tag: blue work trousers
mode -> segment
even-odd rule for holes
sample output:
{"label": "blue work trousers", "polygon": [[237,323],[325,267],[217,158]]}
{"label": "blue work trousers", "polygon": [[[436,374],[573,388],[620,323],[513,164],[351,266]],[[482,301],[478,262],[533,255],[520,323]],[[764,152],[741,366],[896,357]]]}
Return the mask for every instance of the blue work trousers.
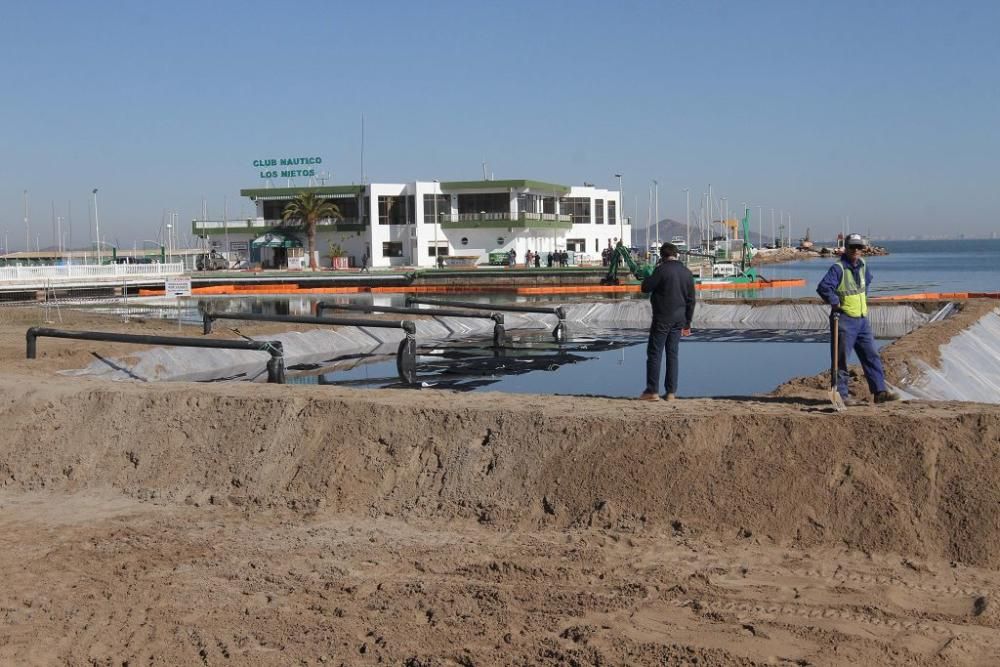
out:
{"label": "blue work trousers", "polygon": [[[848,398],[848,380],[847,363],[849,351],[853,349],[861,363],[869,389],[872,394],[886,390],[883,368],[872,331],[867,317],[851,317],[841,313],[839,317],[838,368],[838,390],[842,397]],[[832,361],[832,339],[831,341],[831,363]]]}
{"label": "blue work trousers", "polygon": [[659,323],[654,320],[650,328],[647,349],[646,384],[645,392],[654,393],[658,391],[660,367],[664,349],[666,350],[665,392],[675,394],[677,389],[678,375],[679,344],[681,336],[681,325],[676,323]]}

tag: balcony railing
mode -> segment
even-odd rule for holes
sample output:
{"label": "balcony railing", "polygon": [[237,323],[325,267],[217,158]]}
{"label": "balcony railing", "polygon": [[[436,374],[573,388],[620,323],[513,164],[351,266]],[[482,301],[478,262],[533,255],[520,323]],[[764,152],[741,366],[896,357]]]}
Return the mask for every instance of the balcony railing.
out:
{"label": "balcony railing", "polygon": [[[197,235],[231,233],[261,233],[274,229],[284,229],[289,230],[302,229],[301,223],[297,221],[286,221],[282,219],[273,219],[256,218],[237,220],[192,220],[192,232]],[[367,217],[356,218],[323,219],[317,222],[317,230],[324,231],[361,231],[367,226]]]}
{"label": "balcony railing", "polygon": [[440,220],[442,228],[451,229],[501,227],[541,228],[570,228],[573,224],[571,215],[522,212],[515,214],[504,212],[489,212],[454,214],[440,214]]}

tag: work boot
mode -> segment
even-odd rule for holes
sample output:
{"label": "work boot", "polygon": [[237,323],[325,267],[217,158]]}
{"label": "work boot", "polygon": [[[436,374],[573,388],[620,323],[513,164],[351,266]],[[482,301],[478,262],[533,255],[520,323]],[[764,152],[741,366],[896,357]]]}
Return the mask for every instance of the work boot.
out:
{"label": "work boot", "polygon": [[900,395],[894,391],[885,390],[876,393],[874,397],[874,403],[884,403],[889,402],[896,401],[900,400]]}
{"label": "work boot", "polygon": [[645,391],[640,395],[639,400],[648,401],[660,401],[660,396],[655,392],[651,392]]}
{"label": "work boot", "polygon": [[673,401],[677,398],[676,397],[674,393],[668,393],[663,396],[663,400],[668,401]]}

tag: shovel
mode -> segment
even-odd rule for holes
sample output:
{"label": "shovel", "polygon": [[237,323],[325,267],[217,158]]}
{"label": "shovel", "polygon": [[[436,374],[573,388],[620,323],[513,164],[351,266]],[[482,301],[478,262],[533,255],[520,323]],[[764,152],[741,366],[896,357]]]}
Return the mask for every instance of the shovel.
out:
{"label": "shovel", "polygon": [[843,399],[838,390],[838,371],[839,349],[839,313],[834,313],[831,318],[832,326],[832,353],[831,376],[831,387],[829,393],[829,397],[834,409],[839,412],[847,409]]}

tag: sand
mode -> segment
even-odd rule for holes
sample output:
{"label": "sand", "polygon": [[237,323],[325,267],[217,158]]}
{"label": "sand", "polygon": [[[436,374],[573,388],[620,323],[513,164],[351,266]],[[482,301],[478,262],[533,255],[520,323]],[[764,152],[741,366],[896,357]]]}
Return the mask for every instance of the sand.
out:
{"label": "sand", "polygon": [[[333,387],[116,383],[56,377],[56,370],[83,367],[97,354],[123,355],[133,346],[40,340],[38,361],[24,361],[24,329],[44,316],[37,309],[0,309],[0,540],[0,662],[7,664],[661,665],[850,664],[879,665],[990,665],[1000,653],[1000,407],[972,404],[918,402],[831,412],[823,398],[822,377],[791,381],[771,396],[651,404],[605,398],[379,390],[358,392]],[[62,310],[63,326],[175,334],[176,323],[103,318]],[[887,361],[918,355],[929,360],[955,323],[922,329],[885,350]],[[244,332],[272,331],[275,325],[241,327]]]}

